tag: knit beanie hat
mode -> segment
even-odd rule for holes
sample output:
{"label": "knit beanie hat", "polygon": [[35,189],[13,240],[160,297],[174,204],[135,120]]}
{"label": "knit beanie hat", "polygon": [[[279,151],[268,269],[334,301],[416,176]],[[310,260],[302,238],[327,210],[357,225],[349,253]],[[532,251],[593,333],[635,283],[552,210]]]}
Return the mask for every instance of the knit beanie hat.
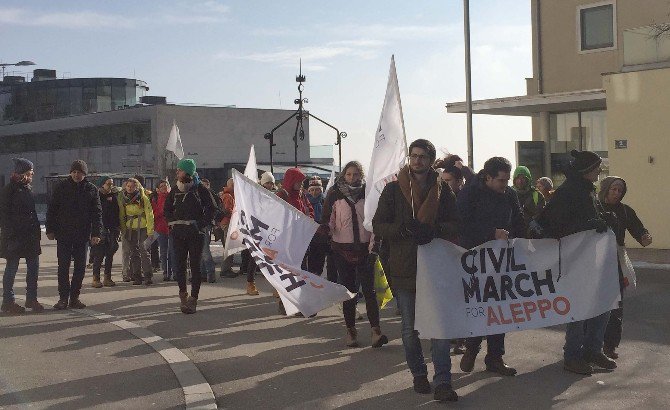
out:
{"label": "knit beanie hat", "polygon": [[270,182],[274,184],[275,182],[275,178],[273,174],[268,171],[269,172],[264,172],[261,176],[260,180],[260,184],[263,185]]}
{"label": "knit beanie hat", "polygon": [[81,172],[86,175],[88,174],[88,167],[86,162],[82,160],[75,160],[72,164],[70,170],[70,172],[77,171]]}
{"label": "knit beanie hat", "polygon": [[14,164],[15,162],[15,167],[14,172],[17,174],[22,174],[34,169],[34,165],[33,164],[30,160],[23,158],[13,158]]}
{"label": "knit beanie hat", "polygon": [[177,165],[177,169],[179,169],[183,171],[187,174],[193,177],[196,171],[196,164],[194,160],[192,159],[183,159],[179,161]]}
{"label": "knit beanie hat", "polygon": [[107,180],[111,179],[111,177],[107,175],[100,175],[96,183],[96,186],[101,187],[102,187]]}
{"label": "knit beanie hat", "polygon": [[313,176],[309,181],[309,187],[315,186],[322,187],[323,185],[321,180],[320,177],[317,176]]}
{"label": "knit beanie hat", "polygon": [[520,175],[524,176],[529,182],[532,180],[532,176],[530,170],[525,166],[518,166],[515,170],[513,174],[513,179],[515,179]]}
{"label": "knit beanie hat", "polygon": [[569,153],[574,159],[570,162],[575,171],[582,175],[584,175],[592,171],[598,167],[602,162],[602,158],[594,152],[588,151],[581,151],[573,150]]}

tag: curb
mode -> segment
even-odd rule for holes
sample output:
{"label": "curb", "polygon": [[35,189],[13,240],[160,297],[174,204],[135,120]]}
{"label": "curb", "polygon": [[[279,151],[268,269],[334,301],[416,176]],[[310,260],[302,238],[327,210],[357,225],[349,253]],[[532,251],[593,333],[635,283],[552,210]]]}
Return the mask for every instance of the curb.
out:
{"label": "curb", "polygon": [[[186,409],[197,409],[208,410],[217,409],[216,399],[211,387],[197,367],[183,352],[161,337],[135,323],[107,314],[88,309],[68,309],[69,312],[91,317],[113,325],[126,331],[142,341],[156,351],[168,363],[183,391]],[[55,304],[58,300],[51,298],[40,298],[46,306]],[[17,299],[25,299],[17,297]]]}

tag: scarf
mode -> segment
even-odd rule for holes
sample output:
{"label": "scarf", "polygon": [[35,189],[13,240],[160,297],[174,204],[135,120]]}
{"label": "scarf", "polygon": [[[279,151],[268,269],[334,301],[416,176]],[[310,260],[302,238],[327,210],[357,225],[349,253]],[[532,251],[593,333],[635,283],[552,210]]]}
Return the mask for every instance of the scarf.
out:
{"label": "scarf", "polygon": [[186,183],[179,181],[176,182],[177,186],[180,191],[185,193],[189,191],[190,191],[194,184],[194,181],[193,181]]}
{"label": "scarf", "polygon": [[439,199],[441,192],[441,186],[438,180],[436,171],[430,169],[427,176],[428,188],[425,190],[421,188],[415,177],[410,171],[408,165],[402,168],[398,174],[398,182],[404,197],[410,205],[413,203],[414,217],[420,222],[435,225],[439,203]]}
{"label": "scarf", "polygon": [[346,197],[353,203],[355,203],[364,196],[365,190],[365,182],[361,180],[361,184],[358,186],[353,186],[349,185],[342,179],[337,182],[337,186],[341,193]]}
{"label": "scarf", "polygon": [[141,193],[139,190],[134,193],[129,193],[125,191],[123,197],[124,201],[124,205],[129,205],[134,203],[139,204],[140,204],[141,197]]}

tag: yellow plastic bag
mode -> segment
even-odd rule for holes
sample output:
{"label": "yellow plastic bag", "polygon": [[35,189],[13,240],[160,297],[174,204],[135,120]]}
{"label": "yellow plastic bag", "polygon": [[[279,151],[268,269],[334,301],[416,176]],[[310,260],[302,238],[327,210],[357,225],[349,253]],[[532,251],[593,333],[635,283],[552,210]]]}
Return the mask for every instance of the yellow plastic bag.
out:
{"label": "yellow plastic bag", "polygon": [[378,305],[382,310],[389,301],[393,299],[393,296],[380,261],[378,257],[374,269],[374,284]]}

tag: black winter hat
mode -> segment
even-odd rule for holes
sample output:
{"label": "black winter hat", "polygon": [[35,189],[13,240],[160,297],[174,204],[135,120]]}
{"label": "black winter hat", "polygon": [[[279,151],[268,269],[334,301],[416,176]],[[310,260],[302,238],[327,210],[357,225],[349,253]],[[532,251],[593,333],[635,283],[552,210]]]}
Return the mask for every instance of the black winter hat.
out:
{"label": "black winter hat", "polygon": [[33,163],[29,160],[24,158],[13,158],[14,164],[15,162],[15,167],[14,172],[17,174],[22,174],[31,170],[35,168],[34,167]]}
{"label": "black winter hat", "polygon": [[70,172],[77,171],[79,171],[86,175],[88,174],[88,167],[86,162],[82,160],[75,160],[72,164],[70,170]]}
{"label": "black winter hat", "polygon": [[602,163],[602,159],[599,155],[594,152],[590,151],[583,151],[571,150],[570,155],[574,158],[571,162],[572,167],[580,174],[584,175],[592,171],[598,167]]}

